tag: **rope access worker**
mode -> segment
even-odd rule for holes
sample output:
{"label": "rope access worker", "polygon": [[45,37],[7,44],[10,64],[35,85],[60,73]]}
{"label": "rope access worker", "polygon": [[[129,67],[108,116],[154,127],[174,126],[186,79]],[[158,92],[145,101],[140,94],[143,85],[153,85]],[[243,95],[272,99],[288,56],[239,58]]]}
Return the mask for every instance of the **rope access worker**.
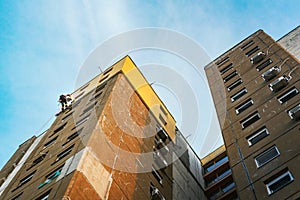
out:
{"label": "rope access worker", "polygon": [[63,95],[60,95],[58,102],[62,103],[61,104],[61,111],[63,111],[67,108],[68,104],[68,102],[71,102],[72,100],[71,95],[69,94],[65,94],[67,95],[61,94]]}

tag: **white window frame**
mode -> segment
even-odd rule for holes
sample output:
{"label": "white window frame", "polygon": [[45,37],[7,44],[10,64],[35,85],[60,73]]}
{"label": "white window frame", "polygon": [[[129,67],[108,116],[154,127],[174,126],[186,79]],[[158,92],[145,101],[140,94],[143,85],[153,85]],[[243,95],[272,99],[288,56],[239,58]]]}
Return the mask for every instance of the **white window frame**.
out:
{"label": "white window frame", "polygon": [[[240,122],[241,125],[243,129],[247,128],[248,126],[245,127],[245,123],[249,121],[255,117],[258,116],[260,120],[261,118],[261,117],[259,113],[257,112],[255,112],[255,113],[250,116],[249,116],[245,119]],[[255,123],[254,121],[253,123]]]}
{"label": "white window frame", "polygon": [[[255,103],[253,101],[252,99],[248,99],[247,101],[242,103],[242,104],[235,108],[236,115],[237,115],[244,111]],[[240,110],[243,109],[245,110]]]}
{"label": "white window frame", "polygon": [[[259,168],[270,162],[272,160],[281,155],[280,154],[280,153],[277,147],[275,146],[271,146],[273,147],[269,148],[263,152],[259,154],[259,155],[254,158],[257,168]],[[273,151],[273,149],[275,149],[277,153],[277,155],[276,155],[271,158],[267,160],[263,163],[259,163],[257,160],[257,158],[258,158],[265,155],[271,151]]]}
{"label": "white window frame", "polygon": [[239,85],[243,83],[242,79],[238,79],[238,80],[234,82],[230,85],[227,87],[228,92],[230,92],[231,91]]}
{"label": "white window frame", "polygon": [[232,96],[229,98],[231,98],[231,102],[233,102],[237,100],[243,96],[244,95],[248,93],[246,92],[248,92],[246,88],[244,88]]}
{"label": "white window frame", "polygon": [[[280,104],[282,104],[286,102],[290,99],[294,97],[295,95],[299,94],[299,90],[295,87],[293,87],[293,88],[289,90],[283,94],[278,97],[277,96],[277,100],[278,100]],[[282,101],[282,99],[286,97],[287,97],[291,94],[294,93],[295,91],[295,93],[292,97],[287,99],[288,100]]]}
{"label": "white window frame", "polygon": [[[267,189],[268,194],[270,195],[276,192],[284,187],[288,184],[292,182],[294,179],[290,171],[287,171],[281,175],[277,177],[271,181],[265,184]],[[285,185],[280,187],[280,188],[274,191],[273,192],[270,188],[270,186],[279,181],[286,176],[287,174],[290,177],[291,181]]]}
{"label": "white window frame", "polygon": [[266,132],[266,136],[262,138],[262,139],[266,137],[270,134],[267,128],[265,127],[262,128],[258,130],[258,131],[248,138],[247,139],[249,146],[251,146],[255,144],[257,143],[254,143],[254,144],[250,141],[253,139],[257,137],[263,133]]}

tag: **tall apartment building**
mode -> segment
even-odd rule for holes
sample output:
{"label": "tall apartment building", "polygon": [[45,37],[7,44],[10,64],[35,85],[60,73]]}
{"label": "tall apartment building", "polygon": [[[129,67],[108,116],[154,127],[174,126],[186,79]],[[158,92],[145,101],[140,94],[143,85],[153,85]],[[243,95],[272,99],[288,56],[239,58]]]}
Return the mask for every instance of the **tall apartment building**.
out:
{"label": "tall apartment building", "polygon": [[300,61],[300,26],[297,26],[297,27],[279,39],[277,42],[285,49]]}
{"label": "tall apartment building", "polygon": [[206,73],[220,124],[225,145],[237,192],[240,199],[300,199],[300,173],[299,169],[300,161],[299,135],[300,125],[300,66],[298,60],[277,42],[261,30],[259,30],[242,41],[209,64],[205,68]]}
{"label": "tall apartment building", "polygon": [[226,150],[224,144],[205,157],[201,159],[201,163],[203,167],[203,178],[205,182],[205,194],[209,200],[234,200],[238,199],[237,193],[230,166]]}
{"label": "tall apartment building", "polygon": [[66,199],[77,200],[88,199],[92,200],[101,199],[151,199],[155,200],[172,199],[206,199],[203,188],[205,183],[201,177],[201,167],[200,160],[190,147],[176,126],[175,120],[140,72],[130,58],[127,56],[72,93],[74,101],[70,107],[58,115],[56,119],[48,130],[37,137],[33,137],[19,146],[19,148],[3,168],[0,174],[0,200],[27,200]]}

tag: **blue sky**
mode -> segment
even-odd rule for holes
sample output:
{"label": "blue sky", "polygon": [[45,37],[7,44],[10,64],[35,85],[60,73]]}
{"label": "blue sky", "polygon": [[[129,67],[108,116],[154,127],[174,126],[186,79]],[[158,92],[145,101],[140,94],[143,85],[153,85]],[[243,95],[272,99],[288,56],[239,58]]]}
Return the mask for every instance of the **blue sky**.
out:
{"label": "blue sky", "polygon": [[77,76],[81,66],[93,49],[106,40],[117,34],[137,28],[150,27],[158,27],[172,29],[182,33],[198,42],[212,59],[215,58],[258,29],[262,29],[276,40],[294,28],[299,25],[300,16],[299,12],[300,4],[295,0],[285,1],[281,0],[275,1],[261,0],[243,1],[239,0],[171,1],[140,1],[136,0],[126,1],[119,0],[113,1],[12,1],[1,0],[0,5],[0,88],[1,95],[0,102],[0,167],[2,167],[20,144],[33,135],[38,135],[50,125],[43,125],[49,120],[53,120],[53,116],[59,109],[57,102],[59,94],[73,91]]}

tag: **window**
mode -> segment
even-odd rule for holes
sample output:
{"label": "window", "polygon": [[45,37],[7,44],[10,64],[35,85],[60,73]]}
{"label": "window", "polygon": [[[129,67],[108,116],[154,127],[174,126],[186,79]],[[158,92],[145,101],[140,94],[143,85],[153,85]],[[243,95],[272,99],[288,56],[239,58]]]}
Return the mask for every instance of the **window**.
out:
{"label": "window", "polygon": [[[99,84],[100,83],[107,78],[108,78],[109,75],[107,75],[105,76],[99,80]],[[103,73],[103,75],[104,75],[104,74]]]}
{"label": "window", "polygon": [[237,75],[237,72],[235,71],[231,73],[230,74],[223,78],[224,83],[229,81],[231,79]]}
{"label": "window", "polygon": [[85,89],[89,86],[89,83],[88,83],[85,85],[81,88],[80,87],[80,91],[84,90]]}
{"label": "window", "polygon": [[62,146],[66,145],[68,143],[77,137],[78,137],[78,135],[82,132],[83,128],[81,128],[81,129],[72,134],[73,135],[68,136],[67,140],[66,141]]}
{"label": "window", "polygon": [[56,136],[56,137],[52,139],[46,143],[44,145],[43,149],[44,149],[52,145],[56,140],[58,136]]}
{"label": "window", "polygon": [[33,176],[36,171],[35,171],[31,173],[22,179],[20,181],[18,185],[18,187],[19,187],[23,185],[31,180]]}
{"label": "window", "polygon": [[81,116],[93,109],[97,103],[98,102],[93,102],[93,103],[83,110],[82,114],[79,116]]}
{"label": "window", "polygon": [[104,71],[103,75],[105,75],[112,71],[113,69],[113,67],[109,68],[108,69]]}
{"label": "window", "polygon": [[63,166],[62,166],[57,169],[53,171],[46,176],[46,180],[41,184],[38,186],[38,189],[42,188],[43,186],[49,183],[53,180],[60,175],[63,168]]}
{"label": "window", "polygon": [[205,171],[206,173],[211,171],[213,170],[224,163],[228,161],[228,157],[226,156],[224,157],[223,157],[220,159],[214,162],[213,162],[206,167],[205,166]]}
{"label": "window", "polygon": [[159,118],[163,125],[167,125],[167,122],[166,121],[161,114],[159,114]]}
{"label": "window", "polygon": [[291,89],[287,91],[283,94],[278,97],[277,96],[278,101],[282,104],[286,102],[290,99],[297,95],[299,92],[297,88],[294,87],[292,88]]}
{"label": "window", "polygon": [[51,137],[57,133],[58,132],[62,130],[63,128],[64,130],[65,125],[66,127],[67,122],[63,124],[53,131],[53,133],[48,137]]}
{"label": "window", "polygon": [[260,71],[269,65],[273,62],[271,59],[268,59],[268,60],[264,62],[256,67],[257,71]]}
{"label": "window", "polygon": [[287,170],[283,172],[278,175],[275,175],[270,181],[266,182],[265,182],[267,189],[268,194],[270,195],[274,193],[283,188],[294,180],[294,179],[290,171]]}
{"label": "window", "polygon": [[40,154],[42,154],[42,155],[35,159],[32,163],[32,164],[27,170],[31,169],[33,167],[39,163],[43,161],[46,156],[48,152],[44,153],[41,152]]}
{"label": "window", "polygon": [[152,173],[156,180],[161,184],[163,183],[163,181],[161,175],[155,170],[156,169],[152,167]]}
{"label": "window", "polygon": [[74,98],[77,99],[82,96],[85,92],[86,91],[83,91]]}
{"label": "window", "polygon": [[245,55],[249,57],[250,56],[260,49],[258,46],[256,46],[250,50],[244,54],[247,54]]}
{"label": "window", "polygon": [[257,121],[261,118],[258,112],[256,112],[252,114],[240,122],[241,125],[243,129],[244,129],[249,126],[256,122]]}
{"label": "window", "polygon": [[22,197],[23,191],[22,193],[13,198],[12,200],[21,200],[21,195]]}
{"label": "window", "polygon": [[253,101],[254,100],[251,99],[247,100],[248,101],[242,103],[242,104],[235,108],[236,113],[237,115],[242,112],[244,111],[252,105],[253,105]]}
{"label": "window", "polygon": [[245,88],[243,88],[243,89],[239,91],[235,94],[230,97],[232,102],[236,101],[237,100],[247,93],[247,89]]}
{"label": "window", "polygon": [[76,121],[76,126],[79,126],[84,123],[89,119],[89,115],[83,118],[77,122]]}
{"label": "window", "polygon": [[51,190],[48,191],[40,196],[41,197],[39,197],[35,200],[47,200],[49,197]]}
{"label": "window", "polygon": [[248,142],[249,146],[251,146],[257,143],[269,135],[269,133],[266,127],[263,127],[261,128],[246,138]]}
{"label": "window", "polygon": [[59,161],[60,160],[66,156],[70,153],[71,153],[72,150],[74,146],[74,143],[73,145],[69,147],[65,150],[59,154],[58,154],[56,159],[55,162]]}
{"label": "window", "polygon": [[270,148],[265,151],[256,157],[254,159],[257,166],[258,167],[260,167],[264,165],[280,155],[279,151],[276,146],[274,146]]}
{"label": "window", "polygon": [[233,64],[231,63],[225,67],[219,71],[221,72],[219,73],[223,74],[227,72],[228,71],[233,68]]}
{"label": "window", "polygon": [[221,190],[223,190],[221,191],[225,193],[229,191],[235,187],[235,183],[234,182],[230,182],[230,183],[225,184],[227,185],[222,186]]}
{"label": "window", "polygon": [[165,116],[167,115],[167,111],[164,109],[162,105],[160,105],[160,109]]}
{"label": "window", "polygon": [[253,43],[254,45],[254,41],[252,40],[250,41],[241,47],[242,50],[244,50],[251,46]]}
{"label": "window", "polygon": [[242,84],[243,80],[242,82],[242,79],[238,79],[238,80],[234,82],[230,85],[227,87],[227,89],[229,92],[241,84]]}
{"label": "window", "polygon": [[97,93],[103,89],[106,85],[106,83],[102,84],[96,87],[96,88],[94,92],[95,93]]}
{"label": "window", "polygon": [[216,63],[219,67],[220,66],[229,60],[229,57],[226,57],[220,61]]}
{"label": "window", "polygon": [[70,117],[72,116],[73,112],[72,112],[68,114],[62,118],[62,121],[64,121]]}
{"label": "window", "polygon": [[161,138],[164,143],[168,138],[168,135],[164,130],[163,128],[159,127],[156,128],[157,134],[159,137],[160,138]]}

